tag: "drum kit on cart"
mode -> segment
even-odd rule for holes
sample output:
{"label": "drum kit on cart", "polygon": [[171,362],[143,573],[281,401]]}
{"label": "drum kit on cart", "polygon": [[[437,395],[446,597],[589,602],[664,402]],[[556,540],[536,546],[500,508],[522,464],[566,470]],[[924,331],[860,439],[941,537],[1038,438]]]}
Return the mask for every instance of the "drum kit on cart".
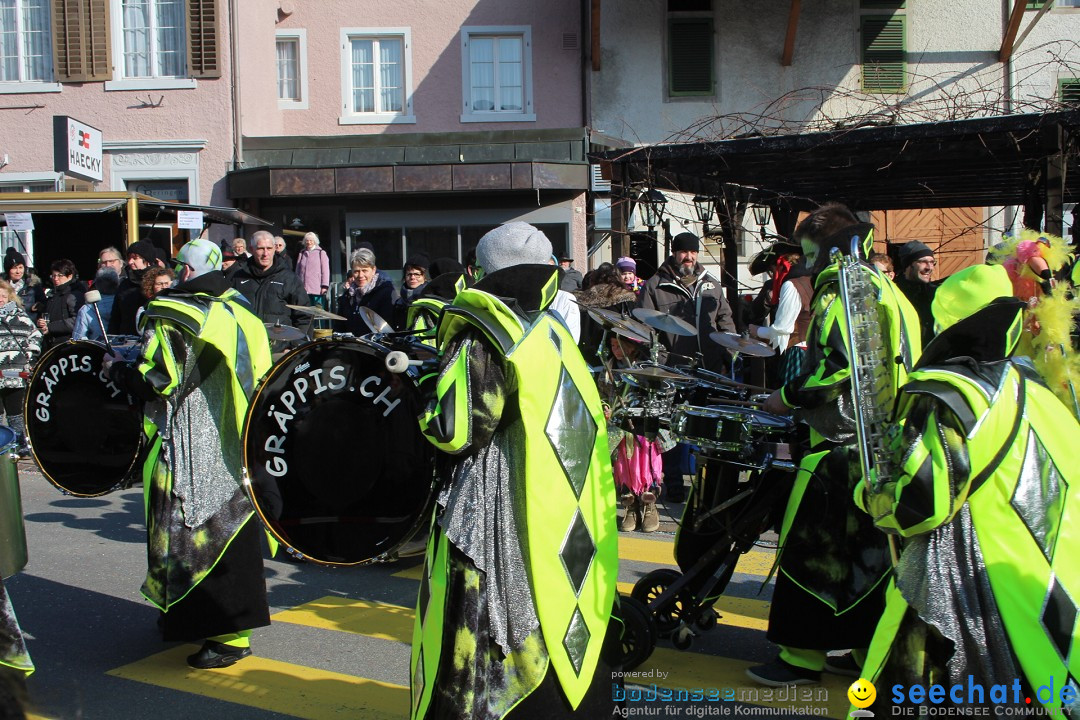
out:
{"label": "drum kit on cart", "polygon": [[[395,331],[370,310],[362,316],[370,332],[362,336],[317,331],[315,340],[287,325],[267,324],[269,338],[295,346],[282,352],[255,390],[246,417],[242,441],[242,482],[266,530],[295,558],[331,566],[358,566],[387,561],[428,522],[436,488],[434,448],[421,436],[416,420],[422,404],[418,378],[435,367],[438,353],[412,333]],[[683,650],[718,621],[713,605],[731,577],[739,556],[748,551],[768,526],[780,483],[764,481],[775,472],[794,470],[790,449],[791,421],[759,410],[767,391],[689,364],[662,364],[658,331],[687,336],[697,332],[689,323],[661,312],[638,308],[630,316],[596,308],[587,311],[605,329],[600,353],[603,378],[616,389],[610,422],[632,433],[653,437],[661,432],[698,448],[699,469],[675,545],[680,572],[669,568],[645,575],[621,602],[621,644],[611,649],[626,669],[644,662],[661,636]],[[33,455],[46,479],[66,494],[90,499],[141,481],[143,452],[149,445],[141,401],[114,385],[102,368],[103,358],[113,349],[133,359],[138,351],[137,338],[113,338],[110,344],[84,340],[61,343],[42,354],[28,378],[25,418]],[[2,577],[20,571],[28,561],[18,490],[14,433],[0,426],[0,560]],[[611,333],[649,347],[649,359],[617,368],[607,347]],[[764,357],[774,352],[766,345],[734,333],[711,333],[710,338],[737,356]],[[318,307],[292,306],[318,320],[344,319]]]}
{"label": "drum kit on cart", "polygon": [[[620,663],[629,670],[647,660],[659,637],[668,638],[677,649],[688,649],[699,634],[715,627],[719,618],[713,606],[728,585],[740,556],[749,551],[773,522],[776,509],[788,493],[790,474],[798,467],[792,456],[793,420],[760,410],[770,391],[763,387],[746,384],[700,367],[700,359],[684,358],[685,363],[672,362],[678,355],[664,353],[656,332],[686,337],[698,334],[695,327],[681,319],[655,310],[638,308],[628,315],[591,307],[586,312],[604,329],[597,380],[613,388],[610,421],[623,430],[647,437],[686,443],[696,448],[697,472],[676,540],[675,558],[680,570],[665,567],[639,578],[630,596],[619,599],[623,624]],[[741,334],[713,331],[708,338],[730,352],[733,366],[738,356],[763,359],[774,354],[772,347]],[[619,368],[606,350],[611,335],[649,348],[648,359]]]}

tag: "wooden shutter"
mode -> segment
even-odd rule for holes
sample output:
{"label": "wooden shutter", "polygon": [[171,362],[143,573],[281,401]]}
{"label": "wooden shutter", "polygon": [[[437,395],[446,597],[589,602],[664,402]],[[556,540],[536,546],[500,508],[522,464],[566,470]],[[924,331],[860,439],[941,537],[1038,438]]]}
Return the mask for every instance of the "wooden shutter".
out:
{"label": "wooden shutter", "polygon": [[906,9],[906,0],[860,0],[860,8],[864,10],[893,11]]}
{"label": "wooden shutter", "polygon": [[221,14],[217,0],[188,0],[188,63],[190,78],[221,78],[220,45],[221,41],[220,26]]}
{"label": "wooden shutter", "polygon": [[112,76],[109,11],[109,0],[52,0],[53,46],[53,63],[55,78],[57,82],[96,82],[110,80]]}
{"label": "wooden shutter", "polygon": [[1071,78],[1069,79],[1063,79],[1059,80],[1059,99],[1062,103],[1080,107],[1080,79]]}
{"label": "wooden shutter", "polygon": [[713,22],[711,18],[671,18],[669,22],[669,95],[674,96],[701,95],[710,95],[714,94],[713,79],[713,53],[714,43]]}
{"label": "wooden shutter", "polygon": [[861,17],[862,64],[862,88],[866,92],[894,93],[903,91],[906,86],[905,38],[906,34],[906,17],[902,15],[880,16],[869,15]]}

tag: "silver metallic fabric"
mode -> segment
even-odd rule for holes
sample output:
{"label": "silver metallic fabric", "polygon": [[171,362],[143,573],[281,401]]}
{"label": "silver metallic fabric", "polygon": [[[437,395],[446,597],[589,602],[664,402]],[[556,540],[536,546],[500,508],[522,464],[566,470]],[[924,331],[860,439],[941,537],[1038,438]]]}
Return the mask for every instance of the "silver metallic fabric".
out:
{"label": "silver metallic fabric", "polygon": [[[988,686],[1005,678],[1022,677],[1010,653],[1010,645],[994,596],[967,503],[953,519],[933,532],[916,536],[907,542],[896,570],[897,586],[910,606],[917,612],[921,620],[932,626],[955,646],[954,653],[947,663],[948,682],[944,685],[968,683],[968,674]],[[959,568],[971,568],[970,574],[957,572]]]}
{"label": "silver metallic fabric", "polygon": [[794,419],[808,425],[829,441],[843,445],[848,445],[854,443],[856,439],[855,428],[855,421],[850,394],[846,389],[833,401],[814,408],[797,408]]}
{"label": "silver metallic fabric", "polygon": [[[185,438],[186,442],[171,442],[173,450],[170,460],[173,493],[181,500],[185,527],[194,528],[201,526],[235,495],[238,485],[240,448],[231,443],[233,433],[221,432],[222,423],[231,421],[232,407],[227,407],[228,399],[227,384],[231,379],[227,366],[223,362],[186,395],[170,400],[170,436]],[[193,353],[189,353],[184,370],[185,379],[192,377],[196,359]]]}
{"label": "silver metallic fabric", "polygon": [[520,649],[527,636],[538,628],[539,623],[534,606],[528,574],[526,552],[518,538],[527,536],[524,530],[524,478],[513,475],[515,466],[523,473],[522,462],[515,463],[508,452],[513,448],[523,449],[525,442],[521,420],[517,420],[494,434],[490,443],[459,463],[452,482],[444,484],[437,502],[445,508],[439,522],[450,542],[469,558],[485,576],[488,596],[489,633],[505,654]]}

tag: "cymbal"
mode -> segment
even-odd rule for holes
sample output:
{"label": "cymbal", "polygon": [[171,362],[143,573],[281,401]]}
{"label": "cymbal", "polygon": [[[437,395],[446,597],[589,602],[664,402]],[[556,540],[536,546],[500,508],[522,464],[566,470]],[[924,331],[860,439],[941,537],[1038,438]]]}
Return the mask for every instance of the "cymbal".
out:
{"label": "cymbal", "polygon": [[775,355],[775,349],[761,341],[735,333],[721,332],[712,332],[709,336],[711,340],[730,350],[754,357],[767,357]]}
{"label": "cymbal", "polygon": [[365,324],[372,333],[389,333],[393,332],[393,328],[380,316],[376,312],[365,306],[358,307],[358,312]]}
{"label": "cymbal", "polygon": [[266,327],[268,337],[273,341],[281,340],[282,341],[289,341],[306,339],[306,335],[298,329],[288,325],[282,325],[278,323],[264,323]]}
{"label": "cymbal", "polygon": [[682,319],[661,311],[644,308],[635,308],[632,312],[633,316],[650,327],[673,335],[684,336],[693,336],[698,334],[694,326]]}
{"label": "cymbal", "polygon": [[639,368],[613,369],[612,372],[616,374],[628,375],[633,377],[656,380],[687,380],[687,376],[656,367],[645,367]]}
{"label": "cymbal", "polygon": [[314,305],[305,306],[297,305],[285,305],[287,307],[302,313],[311,315],[316,318],[336,320],[344,321],[346,318],[323,309]]}
{"label": "cymbal", "polygon": [[600,308],[587,308],[587,312],[598,324],[620,336],[639,342],[649,343],[651,339],[651,331],[649,327],[631,318],[625,317],[616,312]]}

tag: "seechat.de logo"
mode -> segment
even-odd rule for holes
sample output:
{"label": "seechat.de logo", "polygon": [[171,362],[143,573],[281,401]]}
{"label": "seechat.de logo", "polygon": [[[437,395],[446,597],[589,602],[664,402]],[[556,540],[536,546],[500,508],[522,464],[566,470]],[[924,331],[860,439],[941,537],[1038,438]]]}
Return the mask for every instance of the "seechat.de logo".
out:
{"label": "seechat.de logo", "polygon": [[874,717],[874,712],[864,709],[871,705],[876,699],[876,688],[871,682],[863,678],[860,678],[849,687],[847,694],[848,698],[852,705],[859,709],[851,712],[849,717]]}

